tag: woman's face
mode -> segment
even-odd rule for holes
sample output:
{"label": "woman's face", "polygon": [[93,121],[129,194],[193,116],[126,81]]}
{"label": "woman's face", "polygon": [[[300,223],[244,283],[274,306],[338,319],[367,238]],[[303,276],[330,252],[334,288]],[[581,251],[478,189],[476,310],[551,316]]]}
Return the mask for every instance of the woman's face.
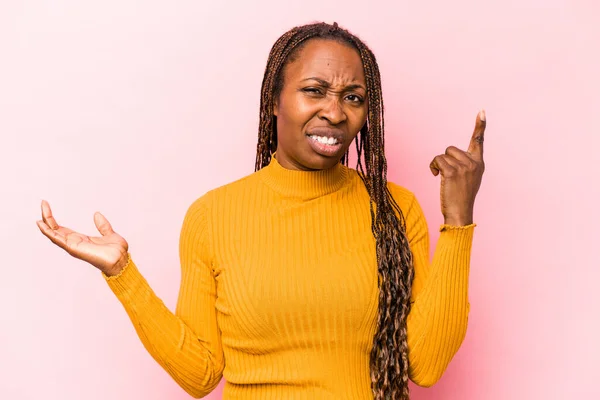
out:
{"label": "woman's face", "polygon": [[333,40],[311,39],[298,53],[295,60],[284,68],[283,87],[274,107],[274,114],[277,118],[277,160],[284,168],[300,170],[315,170],[332,168],[341,158],[367,120],[367,95],[365,78],[361,59],[356,49]]}

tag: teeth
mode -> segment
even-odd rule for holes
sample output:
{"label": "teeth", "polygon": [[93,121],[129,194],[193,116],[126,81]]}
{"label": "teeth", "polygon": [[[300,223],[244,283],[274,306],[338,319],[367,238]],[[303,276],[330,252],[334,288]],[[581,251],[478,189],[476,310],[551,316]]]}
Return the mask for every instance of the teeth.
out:
{"label": "teeth", "polygon": [[310,138],[324,144],[332,145],[337,144],[337,139],[336,139],[332,137],[326,138],[328,137],[322,137],[314,135],[313,134]]}

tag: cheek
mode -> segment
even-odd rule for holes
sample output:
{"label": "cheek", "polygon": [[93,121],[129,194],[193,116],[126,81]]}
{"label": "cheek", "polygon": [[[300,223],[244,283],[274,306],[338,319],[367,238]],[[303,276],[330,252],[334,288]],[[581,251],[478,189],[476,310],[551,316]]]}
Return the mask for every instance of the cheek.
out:
{"label": "cheek", "polygon": [[314,103],[309,101],[302,95],[288,95],[282,98],[278,112],[278,129],[280,128],[286,131],[301,129],[306,123],[310,121],[315,114],[317,110]]}
{"label": "cheek", "polygon": [[350,115],[352,115],[351,122],[352,125],[351,130],[357,132],[362,128],[366,121],[367,117],[367,113],[368,111],[366,107],[361,107],[363,108],[355,109],[354,112]]}

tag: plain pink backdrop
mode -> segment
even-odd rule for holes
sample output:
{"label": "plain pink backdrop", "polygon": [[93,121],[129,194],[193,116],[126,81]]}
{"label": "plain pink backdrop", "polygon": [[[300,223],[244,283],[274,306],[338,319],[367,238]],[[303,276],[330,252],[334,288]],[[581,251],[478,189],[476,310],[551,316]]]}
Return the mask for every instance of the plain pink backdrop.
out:
{"label": "plain pink backdrop", "polygon": [[[174,311],[179,285],[178,237],[184,213],[191,202],[209,190],[254,171],[260,85],[270,47],[279,35],[293,26],[317,20],[340,23],[364,39],[374,49],[383,75],[389,179],[416,192],[429,222],[433,250],[442,218],[439,207],[439,179],[431,175],[427,164],[451,144],[466,150],[478,109],[486,108],[488,119],[485,146],[486,170],[475,208],[476,231],[473,245],[470,284],[471,312],[466,340],[440,382],[428,390],[413,386],[414,400],[586,399],[600,398],[598,363],[600,357],[598,228],[600,224],[598,166],[600,91],[598,3],[591,1],[382,1],[196,1],[5,1],[0,2],[0,238],[1,254],[0,305],[0,398],[13,400],[188,399],[188,395],[154,362],[141,344],[127,316],[97,270],[54,247],[36,228],[41,198],[49,201],[59,223],[95,236],[92,214],[100,210],[127,240],[141,270],[159,296]],[[220,399],[221,386],[207,398]]]}

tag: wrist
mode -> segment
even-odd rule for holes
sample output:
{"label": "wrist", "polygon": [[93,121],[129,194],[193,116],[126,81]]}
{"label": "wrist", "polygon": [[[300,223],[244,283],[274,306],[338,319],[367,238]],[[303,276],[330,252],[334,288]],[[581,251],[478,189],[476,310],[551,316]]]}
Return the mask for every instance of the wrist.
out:
{"label": "wrist", "polygon": [[472,216],[468,216],[466,217],[444,217],[444,224],[454,226],[464,226],[468,225],[473,224],[473,218]]}
{"label": "wrist", "polygon": [[127,252],[117,263],[114,264],[114,265],[110,270],[105,272],[105,275],[110,276],[115,276],[120,274],[126,266],[127,265],[129,260],[129,256]]}

